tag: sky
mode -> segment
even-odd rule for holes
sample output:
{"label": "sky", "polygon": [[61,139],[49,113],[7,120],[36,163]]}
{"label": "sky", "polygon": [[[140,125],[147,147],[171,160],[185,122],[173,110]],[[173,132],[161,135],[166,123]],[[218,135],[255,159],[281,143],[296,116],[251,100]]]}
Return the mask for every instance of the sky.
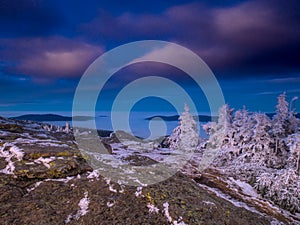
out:
{"label": "sky", "polygon": [[[225,102],[235,109],[242,108],[244,104],[251,111],[273,112],[275,109],[276,97],[286,91],[289,102],[294,96],[300,96],[300,2],[296,0],[256,0],[248,1],[236,0],[232,1],[214,0],[193,1],[183,0],[122,1],[76,0],[0,0],[0,112],[17,111],[40,112],[71,111],[76,88],[82,76],[92,62],[106,52],[129,42],[145,40],[160,40],[175,43],[189,49],[198,55],[207,64],[214,74],[223,92]],[[109,111],[118,93],[128,84],[138,78],[152,75],[164,77],[178,83],[194,100],[199,112],[209,111],[204,93],[187,74],[177,68],[160,63],[146,62],[129,66],[115,73],[102,89],[96,109]],[[169,111],[175,108],[163,99],[149,97],[140,101],[133,107],[137,110]],[[300,112],[300,102],[294,102],[293,107]],[[166,87],[155,83],[154,88],[161,89]]]}

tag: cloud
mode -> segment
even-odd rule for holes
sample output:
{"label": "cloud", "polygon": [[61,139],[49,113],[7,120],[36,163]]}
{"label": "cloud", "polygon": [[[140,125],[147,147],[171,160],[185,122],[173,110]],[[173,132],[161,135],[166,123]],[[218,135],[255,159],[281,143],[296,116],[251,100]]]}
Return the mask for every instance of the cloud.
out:
{"label": "cloud", "polygon": [[61,26],[64,20],[63,16],[56,8],[52,7],[47,3],[43,1],[33,0],[2,0],[0,4],[0,15],[1,37],[23,37],[25,36],[30,37],[38,35],[48,35],[57,31]]}
{"label": "cloud", "polygon": [[82,41],[74,40],[55,36],[57,37],[41,38],[33,38],[5,39],[1,39],[0,54],[4,57],[3,62],[5,71],[11,74],[21,74],[28,75],[41,82],[61,77],[65,77],[69,78],[81,76],[85,70],[95,58],[103,53],[103,49],[101,47],[88,44]]}
{"label": "cloud", "polygon": [[273,83],[300,83],[300,77],[289,77],[287,78],[276,78],[268,80],[268,82]]}
{"label": "cloud", "polygon": [[82,24],[80,28],[83,35],[87,34],[104,40],[108,39],[112,40],[125,42],[144,39],[161,39],[175,42],[191,49],[204,59],[214,71],[226,74],[236,74],[240,72],[247,75],[279,72],[284,73],[291,70],[300,71],[300,66],[298,60],[300,56],[300,22],[300,6],[299,2],[292,0],[287,3],[277,0],[256,0],[252,1],[247,1],[228,6],[219,6],[211,7],[197,3],[193,3],[182,5],[172,6],[160,13],[145,14],[128,12],[115,16],[104,10],[100,10],[98,17],[88,23]]}

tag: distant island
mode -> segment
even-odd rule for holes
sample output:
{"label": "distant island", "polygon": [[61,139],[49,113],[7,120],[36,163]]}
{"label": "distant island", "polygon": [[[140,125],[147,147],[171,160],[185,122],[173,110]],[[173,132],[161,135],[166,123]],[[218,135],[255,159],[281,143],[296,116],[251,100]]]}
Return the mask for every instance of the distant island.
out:
{"label": "distant island", "polygon": [[[56,114],[25,114],[23,115],[14,117],[10,117],[10,119],[23,120],[34,121],[38,122],[51,121],[72,121],[72,117],[70,116],[64,116]],[[157,116],[153,116],[145,118],[145,120],[150,120],[158,118],[164,119],[162,120],[166,121],[178,121],[179,119],[179,115],[166,116],[160,115],[155,115]],[[212,119],[216,120],[217,116],[198,115],[198,120],[200,122],[207,122],[212,121]],[[94,120],[95,118],[91,116],[77,116],[73,117],[73,120],[79,121],[83,121]],[[270,118],[271,118],[276,114],[274,113],[266,113],[266,115]],[[297,113],[295,116],[300,119],[300,113]],[[106,117],[104,116],[97,116],[100,117]],[[196,117],[195,120],[197,116],[194,116]]]}
{"label": "distant island", "polygon": [[[23,115],[15,117],[10,117],[10,119],[23,120],[27,120],[40,122],[47,121],[72,121],[72,117],[68,116],[63,116],[55,114],[27,114]],[[94,118],[95,117],[87,116],[75,116],[73,119],[77,121],[84,121],[93,120]]]}
{"label": "distant island", "polygon": [[[165,121],[179,121],[179,115],[165,116],[159,115],[155,115],[157,116],[153,116],[145,118],[145,120],[150,120],[160,118],[164,120]],[[201,122],[207,122],[212,121],[213,118],[215,120],[219,117],[215,116],[199,115],[198,114],[198,121]],[[270,118],[271,118],[276,114],[274,113],[266,113],[266,115]],[[300,113],[298,113],[294,115],[298,118],[300,119]],[[197,116],[194,117],[196,120]]]}
{"label": "distant island", "polygon": [[[179,115],[167,116],[158,115],[156,116],[147,117],[145,120],[150,120],[158,118],[164,119],[162,120],[166,121],[178,121],[179,119]],[[218,117],[214,117],[203,115],[198,115],[198,119],[201,122],[208,122],[212,120],[212,118],[216,118]],[[195,116],[196,117],[197,119],[197,116]]]}

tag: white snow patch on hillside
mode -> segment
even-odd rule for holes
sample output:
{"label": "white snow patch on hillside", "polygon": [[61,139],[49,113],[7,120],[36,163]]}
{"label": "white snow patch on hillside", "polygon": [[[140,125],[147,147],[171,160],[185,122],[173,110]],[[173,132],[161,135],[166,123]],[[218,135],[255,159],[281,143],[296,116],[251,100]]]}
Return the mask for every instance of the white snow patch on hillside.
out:
{"label": "white snow patch on hillside", "polygon": [[67,219],[65,221],[66,224],[70,222],[74,219],[77,220],[81,217],[87,214],[90,202],[89,198],[88,197],[88,192],[85,192],[84,195],[84,197],[80,200],[78,204],[79,208],[77,212],[75,213],[77,214],[72,214],[68,215]]}
{"label": "white snow patch on hillside", "polygon": [[233,182],[231,183],[235,185],[233,186],[239,186],[237,187],[241,188],[242,192],[247,195],[249,196],[258,198],[259,196],[256,191],[252,186],[245,182],[238,180],[233,179],[235,178],[230,177],[229,180]]}
{"label": "white snow patch on hillside", "polygon": [[140,186],[138,187],[137,188],[137,189],[135,193],[135,196],[138,197],[142,195],[142,188],[144,188]]}
{"label": "white snow patch on hillside", "polygon": [[50,164],[49,163],[55,160],[55,157],[43,158],[45,157],[41,157],[33,161],[38,164],[43,164],[45,167],[50,168]]}
{"label": "white snow patch on hillside", "polygon": [[167,202],[166,201],[163,205],[164,209],[164,211],[163,209],[165,215],[167,218],[168,222],[169,222],[173,225],[187,225],[183,220],[182,222],[182,217],[180,216],[178,221],[176,220],[172,220],[174,219],[170,216],[169,209],[169,203]]}
{"label": "white snow patch on hillside", "polygon": [[[12,159],[17,159],[15,160],[21,161],[24,155],[24,153],[21,149],[14,145],[8,145],[6,142],[4,145],[0,147],[0,157],[3,157],[7,163],[6,167],[4,169],[0,170],[0,173],[9,174],[14,174],[15,167],[13,162]],[[8,149],[7,151],[7,147],[11,147]]]}
{"label": "white snow patch on hillside", "polygon": [[35,187],[29,188],[27,190],[28,193],[34,190],[39,186],[40,186],[40,184],[44,181],[38,181],[40,182],[36,182],[34,186]]}
{"label": "white snow patch on hillside", "polygon": [[148,203],[147,206],[149,210],[150,213],[155,213],[156,215],[159,211],[159,210],[156,206],[151,204],[152,203]]}
{"label": "white snow patch on hillside", "polygon": [[98,179],[100,175],[98,171],[96,170],[91,171],[93,172],[88,172],[88,174],[87,178],[89,179],[93,179],[100,180]]}

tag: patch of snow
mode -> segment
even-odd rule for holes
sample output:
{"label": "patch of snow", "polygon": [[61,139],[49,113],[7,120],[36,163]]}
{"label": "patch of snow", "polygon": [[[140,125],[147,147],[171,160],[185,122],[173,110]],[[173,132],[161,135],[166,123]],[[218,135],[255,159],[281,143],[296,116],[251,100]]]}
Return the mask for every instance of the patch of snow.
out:
{"label": "patch of snow", "polygon": [[49,169],[51,167],[49,163],[55,160],[55,157],[53,157],[47,158],[41,157],[33,161],[36,163],[39,164],[43,163],[42,164]]}
{"label": "patch of snow", "polygon": [[48,138],[48,135],[46,134],[41,133],[39,134],[35,135],[38,137],[44,138]]}
{"label": "patch of snow", "polygon": [[11,154],[12,152],[13,157],[14,157],[19,161],[21,161],[24,155],[24,153],[21,149],[16,146],[12,146],[10,149]]}
{"label": "patch of snow", "polygon": [[77,212],[75,213],[77,214],[72,214],[68,215],[67,219],[65,221],[66,224],[70,222],[74,219],[77,220],[81,217],[87,214],[90,202],[89,198],[88,197],[88,192],[85,192],[84,195],[84,197],[79,201],[78,206],[79,208]]}
{"label": "patch of snow", "polygon": [[239,180],[236,180],[231,177],[228,179],[231,181],[239,187],[240,187],[243,193],[249,196],[255,197],[258,198],[259,196],[259,195],[253,187],[247,183]]}
{"label": "patch of snow", "polygon": [[[12,146],[6,143],[4,145],[0,147],[0,157],[3,157],[7,163],[6,167],[4,169],[0,170],[0,173],[9,174],[14,174],[15,167],[14,162],[13,163],[12,158],[18,159],[16,160],[21,161],[24,155],[24,153],[21,149],[14,145],[12,145]],[[4,150],[7,148],[5,147],[10,147],[9,150]]]}
{"label": "patch of snow", "polygon": [[44,181],[51,181],[62,182],[67,183],[71,180],[74,179],[74,176],[70,176],[69,178],[69,176],[65,178],[53,179],[47,179]]}
{"label": "patch of snow", "polygon": [[141,182],[138,178],[134,178],[133,181],[139,183],[141,186],[146,187],[147,187],[147,184]]}
{"label": "patch of snow", "polygon": [[149,210],[150,213],[155,213],[156,215],[159,211],[159,209],[155,206],[149,203],[148,202],[147,206]]}
{"label": "patch of snow", "polygon": [[112,192],[116,193],[119,191],[115,189],[114,188],[113,186],[110,182],[112,181],[108,178],[104,178],[106,182],[106,183],[109,187],[109,190]]}
{"label": "patch of snow", "polygon": [[117,190],[113,188],[113,185],[109,185],[109,190],[112,192],[117,193],[118,191]]}
{"label": "patch of snow", "polygon": [[135,196],[138,197],[142,195],[142,188],[144,187],[137,187],[137,189],[135,193]]}
{"label": "patch of snow", "polygon": [[89,206],[90,201],[88,197],[88,192],[85,192],[84,194],[84,198],[81,199],[78,205],[80,208],[76,215],[75,216],[76,219],[87,214]]}
{"label": "patch of snow", "polygon": [[119,184],[120,188],[121,189],[117,192],[121,193],[124,193],[125,189],[123,188],[125,188],[124,184],[120,181],[116,182]]}
{"label": "patch of snow", "polygon": [[92,179],[96,178],[98,181],[99,176],[99,172],[96,170],[91,171],[93,172],[89,172],[87,177],[88,179]]}
{"label": "patch of snow", "polygon": [[208,187],[208,186],[197,183],[200,187],[210,192],[215,194],[215,195],[228,201],[237,207],[243,208],[248,209],[246,210],[262,215],[264,215],[258,211],[254,208],[250,207],[245,203],[232,198],[232,197],[228,195],[223,193],[219,190],[214,188]]}
{"label": "patch of snow", "polygon": [[47,142],[38,142],[37,144],[41,146],[53,147],[64,148],[62,147],[66,148],[70,148],[70,146],[66,144],[59,143]]}
{"label": "patch of snow", "polygon": [[215,206],[215,203],[208,201],[203,201],[204,204],[208,205]]}
{"label": "patch of snow", "polygon": [[284,223],[280,222],[277,220],[272,220],[270,225],[286,225]]}
{"label": "patch of snow", "polygon": [[71,215],[70,213],[65,221],[65,224],[68,224],[70,221],[71,223],[71,221],[73,217],[72,213]]}
{"label": "patch of snow", "polygon": [[164,209],[164,211],[163,209],[165,215],[167,218],[168,222],[169,222],[173,225],[187,225],[183,220],[182,222],[182,217],[180,216],[177,222],[177,220],[172,220],[174,219],[170,216],[169,211],[169,203],[167,202],[166,201],[163,205]]}
{"label": "patch of snow", "polygon": [[14,174],[15,167],[13,162],[9,160],[11,159],[10,158],[6,158],[7,164],[7,165],[4,169],[0,170],[0,173],[9,174]]}
{"label": "patch of snow", "polygon": [[164,209],[164,213],[167,218],[168,222],[172,223],[173,221],[173,220],[169,213],[169,203],[167,202],[163,204]]}
{"label": "patch of snow", "polygon": [[107,202],[107,207],[110,208],[113,206],[114,206],[115,202],[113,201],[109,201],[111,202]]}
{"label": "patch of snow", "polygon": [[28,187],[27,191],[28,193],[34,190],[39,186],[40,186],[40,184],[44,181],[38,181],[40,182],[36,182],[34,186],[35,187],[33,187],[29,189]]}

